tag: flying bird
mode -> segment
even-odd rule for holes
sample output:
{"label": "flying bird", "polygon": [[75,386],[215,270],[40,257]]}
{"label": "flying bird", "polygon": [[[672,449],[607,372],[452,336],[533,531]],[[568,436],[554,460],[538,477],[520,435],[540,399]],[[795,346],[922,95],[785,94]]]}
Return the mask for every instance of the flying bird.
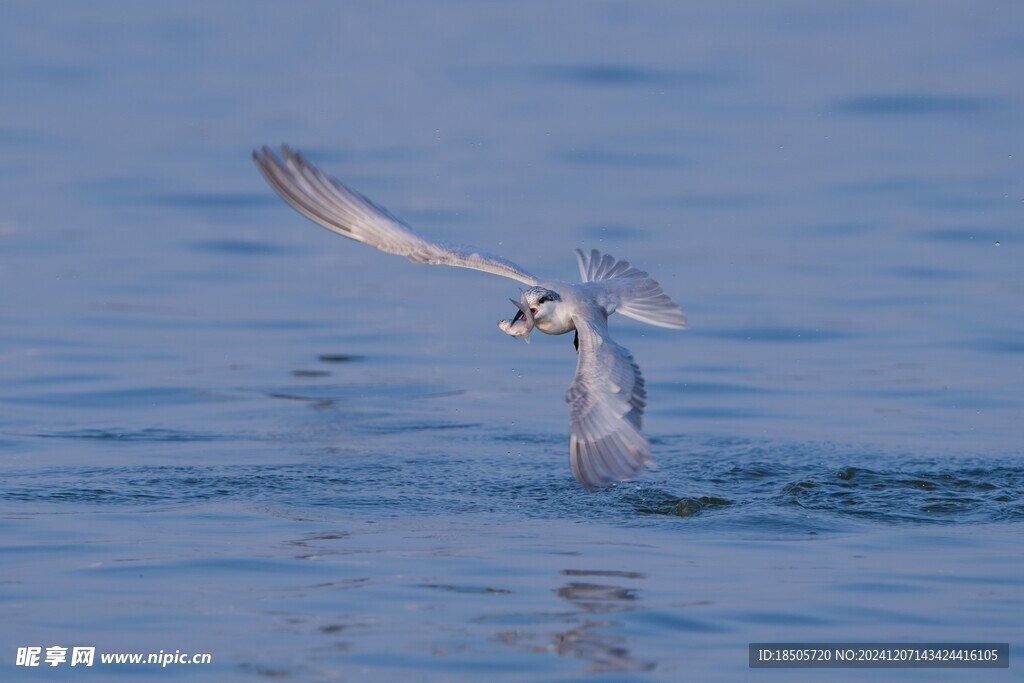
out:
{"label": "flying bird", "polygon": [[589,488],[603,487],[637,477],[651,460],[649,441],[641,430],[646,400],[645,382],[630,352],[609,337],[608,316],[616,312],[647,324],[674,329],[685,329],[686,317],[655,280],[626,261],[601,252],[576,250],[582,283],[541,280],[505,258],[467,246],[448,244],[426,239],[373,201],[329,176],[287,146],[282,146],[280,158],[266,147],[252,153],[256,163],[274,190],[297,211],[333,232],[419,264],[447,265],[477,270],[510,278],[529,286],[514,303],[518,310],[513,319],[499,321],[499,327],[510,336],[528,338],[534,328],[552,336],[573,332],[579,363],[565,400],[570,404],[570,464],[577,481]]}

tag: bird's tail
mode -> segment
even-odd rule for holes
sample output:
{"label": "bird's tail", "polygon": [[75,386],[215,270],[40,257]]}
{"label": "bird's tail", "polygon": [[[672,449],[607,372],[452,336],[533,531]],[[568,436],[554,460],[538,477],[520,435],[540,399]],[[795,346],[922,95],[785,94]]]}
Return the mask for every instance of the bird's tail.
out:
{"label": "bird's tail", "polygon": [[580,271],[583,282],[601,282],[612,296],[618,299],[617,312],[642,322],[657,326],[676,329],[687,328],[687,320],[680,307],[666,295],[659,284],[645,272],[634,267],[627,261],[593,250],[587,254],[577,248]]}

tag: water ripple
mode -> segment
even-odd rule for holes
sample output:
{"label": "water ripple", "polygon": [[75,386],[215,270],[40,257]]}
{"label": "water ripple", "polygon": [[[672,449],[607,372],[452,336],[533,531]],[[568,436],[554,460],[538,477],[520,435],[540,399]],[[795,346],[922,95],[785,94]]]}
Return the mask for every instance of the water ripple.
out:
{"label": "water ripple", "polygon": [[949,472],[929,470],[901,471],[881,471],[851,466],[829,473],[792,482],[784,487],[780,496],[781,501],[807,510],[828,511],[842,515],[891,523],[961,523],[965,521],[988,521],[1020,515],[1021,506],[1015,504],[1024,494],[1024,469],[1008,467],[974,468]]}
{"label": "water ripple", "polygon": [[163,443],[216,441],[227,437],[210,433],[199,433],[168,429],[154,428],[145,428],[140,430],[120,429],[78,429],[37,433],[35,436],[43,438],[89,440],[119,442],[158,442]]}
{"label": "water ripple", "polygon": [[734,75],[720,71],[675,69],[670,69],[614,63],[596,63],[592,64],[560,65],[548,65],[534,68],[531,75],[538,81],[545,82],[600,87],[621,87],[649,85],[686,87],[729,84],[737,80]]}
{"label": "water ripple", "polygon": [[[949,524],[1024,521],[1024,468],[998,462],[961,464],[949,459],[892,468],[892,457],[837,452],[831,447],[736,444],[704,445],[708,452],[689,444],[686,457],[661,456],[660,467],[645,481],[626,483],[600,491],[585,491],[562,471],[561,449],[553,444],[544,450],[560,456],[537,459],[492,449],[481,451],[477,429],[454,423],[443,427],[450,449],[444,452],[428,450],[402,455],[336,449],[316,455],[316,461],[274,465],[148,466],[37,469],[9,473],[0,492],[0,499],[24,503],[105,506],[178,506],[226,498],[254,505],[296,509],[326,507],[374,516],[395,514],[444,515],[482,514],[519,519],[585,519],[632,526],[674,521],[707,529],[742,528],[755,533],[800,534],[836,531],[864,524]],[[208,435],[146,430],[127,432],[78,430],[42,434],[46,438],[146,441],[215,440]],[[662,450],[674,449],[670,439]]]}
{"label": "water ripple", "polygon": [[834,107],[835,111],[844,114],[864,116],[959,116],[972,115],[987,112],[994,108],[995,102],[987,99],[958,95],[920,94],[916,95],[896,94],[879,94],[868,96],[852,98],[840,101]]}

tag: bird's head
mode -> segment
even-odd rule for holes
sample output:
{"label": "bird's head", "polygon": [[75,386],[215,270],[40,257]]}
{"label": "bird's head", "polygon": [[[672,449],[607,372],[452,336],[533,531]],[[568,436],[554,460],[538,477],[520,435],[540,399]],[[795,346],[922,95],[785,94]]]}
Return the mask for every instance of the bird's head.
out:
{"label": "bird's head", "polygon": [[[556,292],[542,287],[532,287],[522,293],[522,301],[524,305],[528,306],[533,318],[538,324],[542,324],[551,319],[562,300],[560,295]],[[524,313],[521,309],[516,318],[523,317]]]}
{"label": "bird's head", "polygon": [[528,344],[530,332],[536,327],[548,334],[560,334],[571,328],[571,323],[567,326],[564,319],[561,296],[557,292],[541,287],[533,287],[525,291],[521,291],[519,301],[509,299],[519,310],[511,321],[501,320],[497,325],[507,334],[514,337],[522,337]]}

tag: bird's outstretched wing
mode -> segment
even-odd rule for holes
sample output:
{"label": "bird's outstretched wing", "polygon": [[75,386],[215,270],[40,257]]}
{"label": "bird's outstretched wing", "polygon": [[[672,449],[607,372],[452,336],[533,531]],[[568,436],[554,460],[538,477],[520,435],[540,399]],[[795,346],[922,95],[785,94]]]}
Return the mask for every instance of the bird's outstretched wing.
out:
{"label": "bird's outstretched wing", "polygon": [[580,315],[573,318],[578,336],[578,365],[575,377],[567,393],[567,399],[571,407],[570,463],[577,479],[587,487],[600,487],[636,477],[651,458],[649,442],[640,430],[643,411],[646,405],[646,392],[643,378],[629,351],[612,340],[608,335],[606,318],[601,312],[591,316]]}
{"label": "bird's outstretched wing", "polygon": [[291,206],[310,219],[339,234],[372,246],[382,251],[407,257],[413,263],[443,265],[473,269],[507,277],[533,286],[538,280],[510,260],[466,246],[444,244],[426,239],[416,234],[405,224],[364,196],[327,175],[317,167],[307,161],[297,152],[282,145],[282,158],[278,158],[267,146],[253,153],[253,158],[270,184]]}
{"label": "bird's outstretched wing", "polygon": [[642,322],[657,326],[675,329],[686,329],[687,320],[680,307],[665,294],[659,284],[645,272],[633,267],[629,262],[595,250],[586,253],[576,249],[582,280],[600,291],[617,312]]}

